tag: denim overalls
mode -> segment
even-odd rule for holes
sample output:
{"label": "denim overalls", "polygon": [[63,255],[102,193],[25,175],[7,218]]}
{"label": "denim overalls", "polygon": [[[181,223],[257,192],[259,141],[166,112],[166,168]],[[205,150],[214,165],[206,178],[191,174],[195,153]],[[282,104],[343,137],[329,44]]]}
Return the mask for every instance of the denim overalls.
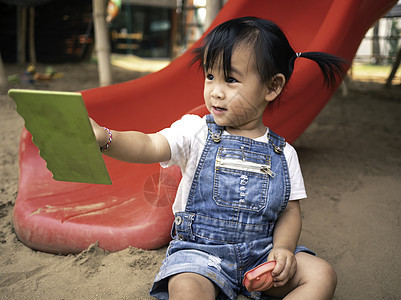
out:
{"label": "denim overalls", "polygon": [[[194,176],[185,211],[176,213],[173,231],[174,237],[167,251],[167,255],[157,276],[151,294],[159,299],[168,299],[166,278],[172,275],[184,272],[198,273],[212,280],[221,290],[220,299],[235,299],[239,292],[251,297],[251,294],[241,285],[245,272],[266,261],[272,246],[272,237],[276,219],[286,208],[290,194],[290,179],[286,160],[283,151],[285,140],[269,130],[269,143],[259,142],[245,137],[221,134],[225,130],[214,122],[212,116],[208,115],[206,119],[209,130],[206,143]],[[261,293],[252,293],[252,298],[259,299]],[[296,252],[307,249],[298,248]]]}

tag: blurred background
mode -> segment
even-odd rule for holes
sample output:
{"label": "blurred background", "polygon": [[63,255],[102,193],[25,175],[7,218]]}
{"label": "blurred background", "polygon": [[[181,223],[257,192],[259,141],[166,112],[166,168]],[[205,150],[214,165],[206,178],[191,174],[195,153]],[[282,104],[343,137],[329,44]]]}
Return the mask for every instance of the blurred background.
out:
{"label": "blurred background", "polygon": [[[96,63],[94,13],[94,3],[100,3],[105,7],[108,21],[106,36],[109,47],[111,63],[120,67],[143,70],[143,64],[147,65],[146,69],[153,71],[163,67],[190,47],[203,34],[226,1],[222,0],[211,1],[201,0],[74,0],[65,1],[57,0],[0,0],[0,52],[2,60],[5,64],[16,64],[24,66],[42,64],[51,65],[56,64],[85,62]],[[350,78],[386,83],[389,79],[392,70],[397,68],[400,58],[401,2],[375,24],[367,33],[359,48],[349,73]],[[389,84],[400,84],[400,71],[393,73]],[[17,80],[13,77],[6,80]],[[46,72],[55,71],[50,68]]]}

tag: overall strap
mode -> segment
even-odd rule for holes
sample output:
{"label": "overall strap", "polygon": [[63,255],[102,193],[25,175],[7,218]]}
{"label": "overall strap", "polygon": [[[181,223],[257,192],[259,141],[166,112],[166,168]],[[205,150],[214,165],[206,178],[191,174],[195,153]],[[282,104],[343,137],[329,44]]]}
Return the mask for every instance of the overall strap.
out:
{"label": "overall strap", "polygon": [[275,133],[270,129],[269,130],[268,137],[269,141],[273,146],[275,152],[279,154],[282,153],[286,144],[286,143],[285,139]]}
{"label": "overall strap", "polygon": [[284,151],[284,147],[286,146],[286,142],[285,139],[275,133],[271,130],[269,129],[268,137],[269,141],[269,144],[271,144],[275,153],[278,154],[282,161],[284,168],[285,176],[284,181],[285,179],[285,198],[281,206],[281,210],[279,214],[280,215],[284,212],[287,206],[289,199],[291,191],[291,187],[290,178],[287,161],[283,151]]}
{"label": "overall strap", "polygon": [[224,130],[224,127],[220,126],[217,124],[215,122],[212,115],[210,114],[208,115],[206,115],[206,121],[208,128],[208,137],[210,136],[213,141],[217,143],[221,141],[221,136]]}

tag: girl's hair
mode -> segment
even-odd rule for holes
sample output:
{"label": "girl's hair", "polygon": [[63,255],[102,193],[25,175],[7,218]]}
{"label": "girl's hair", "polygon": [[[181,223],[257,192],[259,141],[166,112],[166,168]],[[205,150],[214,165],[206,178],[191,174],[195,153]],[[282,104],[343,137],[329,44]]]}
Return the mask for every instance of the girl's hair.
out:
{"label": "girl's hair", "polygon": [[269,83],[274,76],[279,73],[283,74],[287,84],[292,74],[296,57],[303,57],[315,61],[318,65],[323,75],[325,83],[332,86],[336,83],[337,77],[342,77],[342,65],[345,61],[333,55],[321,52],[316,52],[296,53],[291,46],[287,38],[281,29],[273,22],[255,17],[242,17],[227,21],[219,25],[209,32],[199,47],[193,50],[195,56],[192,63],[199,61],[204,70],[212,69],[217,60],[222,59],[222,63],[225,77],[228,78],[231,71],[231,58],[234,47],[244,45],[253,47],[256,67],[262,82]]}

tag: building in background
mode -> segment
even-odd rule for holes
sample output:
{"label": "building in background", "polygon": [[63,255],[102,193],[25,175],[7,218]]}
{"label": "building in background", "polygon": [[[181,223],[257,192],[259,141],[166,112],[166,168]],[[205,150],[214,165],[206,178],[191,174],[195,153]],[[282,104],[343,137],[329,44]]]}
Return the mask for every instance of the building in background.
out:
{"label": "building in background", "polygon": [[358,49],[355,59],[358,62],[377,64],[392,64],[396,57],[401,45],[401,0],[397,5],[382,18],[367,32]]}
{"label": "building in background", "polygon": [[[115,19],[109,24],[111,47],[114,53],[134,54],[142,57],[171,58],[177,57],[202,35],[205,16],[205,10],[206,0],[123,0],[121,10]],[[94,47],[94,34],[92,10],[92,0],[47,0],[42,4],[34,6],[34,46],[36,53],[36,61],[44,63],[52,63],[75,62],[90,58]],[[19,22],[21,12],[30,8],[33,2],[29,0],[19,0],[19,4],[24,3],[24,5],[17,5],[11,0],[0,0],[0,52],[4,62],[11,63],[18,62],[19,33],[22,26],[25,31],[29,32],[31,23],[29,13],[25,22]],[[27,48],[26,57],[22,62],[29,61]],[[29,48],[29,41],[23,47]]]}
{"label": "building in background", "polygon": [[[26,48],[26,61],[29,61],[29,53],[28,48],[30,45],[29,41],[20,42],[21,32],[26,32],[26,38],[29,39],[29,32],[33,29],[34,37],[34,45],[37,61],[45,63],[74,62],[90,57],[94,45],[93,41],[92,0],[55,0],[39,1],[21,0],[17,1],[9,0],[6,1],[0,0],[0,52],[4,62],[9,63],[14,63],[18,62],[18,53],[21,49],[17,48],[23,44]],[[34,8],[34,16],[28,13],[29,9]],[[25,21],[21,22],[21,15],[25,15]],[[31,18],[35,28],[30,28]],[[41,4],[33,6],[36,2]]]}
{"label": "building in background", "polygon": [[178,56],[195,42],[203,33],[203,28],[206,12],[206,0],[123,0],[120,12],[110,25],[112,52],[116,53],[133,54],[143,57],[169,58]]}
{"label": "building in background", "polygon": [[[180,55],[191,46],[205,32],[206,12],[211,4],[222,7],[227,0],[122,0],[122,7],[116,18],[109,24],[111,48],[113,53],[130,54],[148,58],[174,58]],[[75,62],[90,58],[94,47],[94,36],[92,10],[92,0],[41,0],[42,4],[35,6],[34,33],[36,56],[37,62],[50,63]],[[401,40],[400,36],[401,28],[401,2],[368,31],[357,52],[355,60],[359,62],[379,64],[391,64],[395,59],[400,48]],[[22,8],[14,3],[33,3],[38,0],[0,0],[0,52],[4,62],[9,63],[17,63],[18,41],[18,19]],[[24,25],[28,31],[29,21]],[[27,60],[30,51],[26,51]],[[28,42],[25,47],[29,46]]]}

